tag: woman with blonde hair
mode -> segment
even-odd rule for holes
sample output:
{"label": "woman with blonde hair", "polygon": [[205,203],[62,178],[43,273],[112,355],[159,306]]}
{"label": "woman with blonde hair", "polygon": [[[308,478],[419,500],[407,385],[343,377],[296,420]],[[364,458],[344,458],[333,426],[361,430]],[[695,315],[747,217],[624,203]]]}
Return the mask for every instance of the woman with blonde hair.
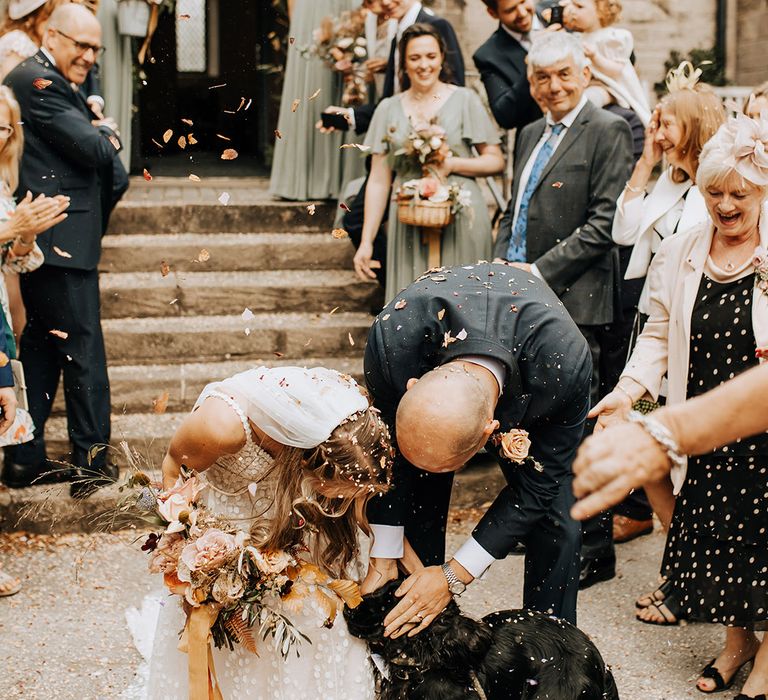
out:
{"label": "woman with blonde hair", "polygon": [[[174,435],[162,465],[164,486],[173,486],[183,465],[201,474],[207,509],[249,533],[257,548],[276,551],[298,546],[305,548],[305,559],[333,577],[359,578],[364,575],[358,536],[370,532],[364,512],[368,501],[389,489],[393,454],[387,427],[354,380],[328,368],[258,367],[207,386]],[[282,610],[312,644],[301,647],[301,655],[282,656],[279,648],[267,642],[260,644],[258,656],[241,646],[213,650],[220,694],[227,699],[258,697],[264,700],[333,698],[337,700],[373,700],[375,694],[366,645],[348,634],[342,614],[331,616],[307,598],[299,611]],[[187,656],[178,650],[178,631],[185,621],[181,605],[166,604],[160,613],[151,662],[148,697],[188,697]]]}
{"label": "woman with blonde hair", "polygon": [[19,63],[37,52],[41,44],[45,29],[49,18],[55,8],[70,0],[11,0],[8,6],[7,16],[0,30],[0,81]]}
{"label": "woman with blonde hair", "polygon": [[763,114],[768,114],[768,81],[756,87],[750,94],[745,102],[743,111],[745,115],[754,118],[758,118]]}
{"label": "woman with blonde hair", "polygon": [[[0,86],[0,269],[17,273],[29,272],[42,265],[43,255],[35,241],[36,236],[67,217],[64,211],[69,205],[68,199],[63,197],[48,198],[43,195],[34,200],[29,194],[16,206],[12,194],[18,185],[18,169],[23,147],[23,133],[20,123],[20,108],[11,90],[5,86]],[[16,444],[31,439],[33,428],[29,414],[23,410],[19,410],[13,426],[0,439],[0,445]],[[0,273],[0,305],[5,316],[7,333],[6,341],[10,359],[15,357],[16,345],[12,330],[8,295],[4,280],[4,276]],[[15,594],[20,588],[19,581],[0,571],[0,597]]]}
{"label": "woman with blonde hair", "polygon": [[[650,315],[616,388],[589,413],[603,427],[624,419],[644,420],[630,413],[633,404],[645,395],[656,401],[667,376],[669,405],[703,394],[768,358],[768,217],[764,208],[768,195],[768,123],[740,115],[724,124],[702,150],[696,178],[710,217],[708,221],[662,241],[648,274]],[[683,617],[725,625],[725,647],[701,672],[696,685],[699,692],[713,693],[730,687],[742,665],[755,661],[739,699],[765,699],[768,688],[768,635],[761,643],[754,632],[768,630],[768,436],[764,433],[753,438],[732,443],[675,465],[670,478],[651,486],[666,506],[658,511],[663,522],[671,522],[662,569],[672,582]]]}

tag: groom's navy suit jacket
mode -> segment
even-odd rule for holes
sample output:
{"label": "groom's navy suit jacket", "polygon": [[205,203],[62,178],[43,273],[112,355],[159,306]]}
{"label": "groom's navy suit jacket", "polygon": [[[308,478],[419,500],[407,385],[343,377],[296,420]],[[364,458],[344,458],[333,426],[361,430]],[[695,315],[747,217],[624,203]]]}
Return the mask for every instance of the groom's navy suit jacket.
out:
{"label": "groom's navy suit jacket", "polygon": [[[467,355],[482,355],[502,362],[506,370],[506,381],[495,412],[502,433],[519,426],[530,433],[532,455],[544,468],[519,467],[498,457],[507,483],[472,534],[484,549],[498,559],[505,557],[519,541],[528,539],[565,485],[570,494],[571,465],[580,441],[588,408],[592,366],[588,344],[556,295],[532,275],[506,265],[483,263],[425,275],[395,297],[377,317],[370,332],[365,353],[365,379],[374,403],[394,434],[396,409],[410,378],[418,377],[447,362]],[[413,503],[412,488],[418,471],[397,452],[393,491],[368,506],[371,523],[407,526],[417,504]],[[466,330],[466,339],[445,344],[446,332],[454,337]],[[498,451],[489,441],[487,448],[498,456]],[[442,320],[437,316],[444,309]]]}

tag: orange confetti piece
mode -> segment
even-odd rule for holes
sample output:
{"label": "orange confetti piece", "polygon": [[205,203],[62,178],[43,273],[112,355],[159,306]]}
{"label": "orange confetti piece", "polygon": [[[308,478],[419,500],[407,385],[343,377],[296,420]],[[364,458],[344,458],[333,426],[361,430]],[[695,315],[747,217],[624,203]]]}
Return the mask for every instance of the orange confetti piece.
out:
{"label": "orange confetti piece", "polygon": [[42,78],[38,78],[33,81],[33,85],[36,89],[41,90],[45,89],[52,84],[52,81]]}
{"label": "orange confetti piece", "polygon": [[299,99],[294,99],[291,106],[291,110],[294,114],[296,112],[300,104],[301,100]]}
{"label": "orange confetti piece", "polygon": [[169,392],[164,390],[157,398],[153,399],[152,406],[153,413],[158,414],[162,414],[166,412],[169,399]]}
{"label": "orange confetti piece", "polygon": [[191,127],[195,123],[191,120],[186,118],[182,118],[181,121],[186,125]]}
{"label": "orange confetti piece", "polygon": [[407,301],[403,299],[402,299],[397,302],[396,302],[394,306],[395,310],[400,310],[404,309],[407,305]]}
{"label": "orange confetti piece", "polygon": [[308,99],[310,101],[311,101],[317,98],[321,92],[321,89],[317,89]]}
{"label": "orange confetti piece", "polygon": [[67,332],[56,329],[52,329],[48,331],[50,334],[60,338],[63,339],[67,339],[69,335]]}
{"label": "orange confetti piece", "polygon": [[62,250],[58,246],[54,245],[53,248],[54,252],[61,257],[66,258],[72,258],[72,255],[66,251]]}
{"label": "orange confetti piece", "polygon": [[161,261],[161,274],[164,278],[165,277],[169,274],[171,269],[169,264],[165,261],[163,261],[165,260]]}
{"label": "orange confetti piece", "polygon": [[163,142],[167,144],[173,136],[173,130],[169,129],[164,132],[164,133],[162,137]]}
{"label": "orange confetti piece", "polygon": [[221,160],[233,160],[237,158],[239,154],[235,149],[225,149],[221,155]]}
{"label": "orange confetti piece", "polygon": [[198,143],[197,139],[195,138],[193,134],[190,133],[187,137],[187,140],[190,145],[194,145]]}
{"label": "orange confetti piece", "polygon": [[348,232],[342,228],[337,228],[332,230],[331,235],[336,239],[342,239],[348,237]]}
{"label": "orange confetti piece", "polygon": [[277,139],[282,139],[282,135],[280,131],[277,129],[275,129],[274,134]]}
{"label": "orange confetti piece", "polygon": [[187,144],[186,138],[183,135],[179,137],[177,142],[179,147],[182,149],[185,149]]}
{"label": "orange confetti piece", "polygon": [[200,182],[201,180],[202,179],[198,176],[194,174],[191,174],[188,176],[189,180],[196,182]]}
{"label": "orange confetti piece", "polygon": [[152,176],[146,168],[143,171],[143,176],[146,181],[152,181]]}

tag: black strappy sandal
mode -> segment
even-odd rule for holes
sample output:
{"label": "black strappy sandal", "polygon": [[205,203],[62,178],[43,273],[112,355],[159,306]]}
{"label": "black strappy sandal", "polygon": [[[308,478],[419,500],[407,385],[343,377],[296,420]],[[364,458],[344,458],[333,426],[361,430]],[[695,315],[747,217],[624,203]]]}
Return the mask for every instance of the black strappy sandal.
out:
{"label": "black strappy sandal", "polygon": [[[653,592],[641,597],[647,597],[651,599],[650,603],[646,605],[640,603],[639,598],[635,603],[635,607],[638,609],[644,609],[656,604],[664,601],[669,593],[673,590],[673,585],[670,579],[666,578]],[[658,597],[658,594],[662,594],[662,597]]]}
{"label": "black strappy sandal", "polygon": [[766,694],[762,694],[755,696],[748,696],[745,694],[741,693],[735,697],[734,700],[768,700]]}
{"label": "black strappy sandal", "polygon": [[644,619],[639,616],[639,610],[636,615],[636,619],[641,623],[658,626],[678,626],[681,619],[676,612],[674,607],[670,607],[670,603],[674,600],[671,596],[667,596],[664,600],[655,602],[650,606],[639,609],[646,610],[652,607],[657,610],[663,619],[661,621]]}
{"label": "black strappy sandal", "polygon": [[[715,688],[711,690],[704,690],[699,687],[697,682],[695,687],[700,693],[709,694],[720,692],[727,690],[731,687],[742,668],[752,661],[754,656],[740,665],[732,674],[728,682],[724,680],[719,670],[714,665],[716,659],[714,659],[704,668],[700,674],[699,679],[703,678],[712,679],[715,683]],[[765,700],[765,695],[757,696],[756,700]],[[742,699],[749,697],[742,695]]]}

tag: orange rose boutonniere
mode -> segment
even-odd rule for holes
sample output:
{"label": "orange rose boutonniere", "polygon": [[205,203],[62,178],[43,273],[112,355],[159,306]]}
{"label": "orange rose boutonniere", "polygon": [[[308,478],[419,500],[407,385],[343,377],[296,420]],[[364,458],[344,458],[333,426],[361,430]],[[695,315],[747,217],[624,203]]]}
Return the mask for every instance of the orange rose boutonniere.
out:
{"label": "orange rose boutonniere", "polygon": [[542,465],[529,455],[531,444],[528,432],[522,429],[512,429],[504,433],[495,433],[491,438],[491,442],[498,448],[499,456],[504,459],[521,466],[530,466],[540,472],[544,471]]}

